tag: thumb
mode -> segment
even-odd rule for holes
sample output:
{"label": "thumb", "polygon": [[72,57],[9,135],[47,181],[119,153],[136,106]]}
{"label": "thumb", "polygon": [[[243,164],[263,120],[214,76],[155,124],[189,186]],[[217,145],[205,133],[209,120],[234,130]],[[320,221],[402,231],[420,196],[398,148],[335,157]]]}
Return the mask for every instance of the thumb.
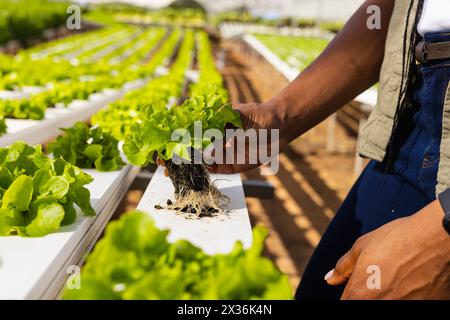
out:
{"label": "thumb", "polygon": [[328,272],[325,276],[325,281],[330,285],[334,286],[339,285],[345,283],[349,279],[353,272],[354,268],[359,256],[361,251],[360,246],[355,243],[351,250],[341,257],[336,264],[335,268]]}

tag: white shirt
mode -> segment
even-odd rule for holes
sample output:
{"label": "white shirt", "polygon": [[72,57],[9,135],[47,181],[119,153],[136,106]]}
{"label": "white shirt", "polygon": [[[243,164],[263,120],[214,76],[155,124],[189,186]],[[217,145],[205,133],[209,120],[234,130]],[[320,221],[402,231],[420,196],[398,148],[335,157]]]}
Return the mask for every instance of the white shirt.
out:
{"label": "white shirt", "polygon": [[418,25],[418,31],[422,36],[426,33],[432,32],[449,31],[450,33],[450,0],[425,0],[422,15],[420,21]]}

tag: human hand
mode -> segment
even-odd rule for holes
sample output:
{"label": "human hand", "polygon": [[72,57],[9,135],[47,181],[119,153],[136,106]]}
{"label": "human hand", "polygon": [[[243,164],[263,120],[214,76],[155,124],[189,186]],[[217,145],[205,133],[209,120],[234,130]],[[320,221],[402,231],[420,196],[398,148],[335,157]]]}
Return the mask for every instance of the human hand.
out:
{"label": "human hand", "polygon": [[[268,129],[267,141],[262,141],[258,138],[258,143],[249,143],[248,139],[245,142],[245,148],[238,148],[238,138],[234,137],[232,139],[223,141],[224,148],[222,153],[225,155],[231,151],[234,155],[233,161],[221,164],[217,163],[208,166],[209,171],[216,173],[224,173],[229,174],[243,172],[257,167],[263,164],[259,156],[262,147],[268,152],[264,153],[272,158],[280,153],[288,143],[282,136],[276,137],[271,129],[280,130],[282,125],[280,118],[272,105],[253,103],[235,105],[233,109],[240,113],[244,132],[242,133],[247,135],[252,128],[257,135],[264,134],[261,129]],[[250,161],[254,155],[258,155],[257,161]],[[239,156],[245,161],[237,161]]]}
{"label": "human hand", "polygon": [[351,249],[337,262],[336,267],[324,277],[329,285],[338,285],[348,282],[341,299],[450,299],[450,238],[442,226],[443,210],[438,201],[435,201],[414,215],[393,221],[359,238]]}

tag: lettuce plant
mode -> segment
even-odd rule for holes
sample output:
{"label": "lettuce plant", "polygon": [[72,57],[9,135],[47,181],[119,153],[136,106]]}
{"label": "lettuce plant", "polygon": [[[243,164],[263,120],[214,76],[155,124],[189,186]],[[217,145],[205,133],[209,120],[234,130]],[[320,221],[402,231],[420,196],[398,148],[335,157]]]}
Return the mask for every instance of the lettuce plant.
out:
{"label": "lettuce plant", "polygon": [[262,256],[267,230],[261,227],[255,227],[253,234],[253,246],[247,250],[238,242],[229,254],[208,255],[188,241],[180,240],[170,244],[167,239],[169,231],[158,229],[151,218],[141,211],[125,214],[117,221],[111,222],[108,226],[104,237],[98,243],[88,258],[81,275],[81,289],[66,289],[63,297],[68,300],[77,299],[123,299],[127,300],[142,299],[292,299],[292,291],[287,278],[278,270],[269,259]]}
{"label": "lettuce plant", "polygon": [[58,137],[56,141],[49,144],[47,149],[56,157],[61,157],[68,162],[81,168],[95,168],[99,171],[114,171],[119,169],[125,165],[121,157],[118,147],[118,141],[109,133],[104,131],[99,127],[94,127],[90,128],[85,124],[81,122],[77,122],[72,128],[61,129],[65,134]]}
{"label": "lettuce plant", "polygon": [[56,231],[62,226],[72,224],[76,219],[77,213],[75,208],[76,204],[85,216],[94,216],[95,212],[90,203],[90,191],[83,186],[92,182],[93,178],[77,167],[70,164],[61,158],[53,159],[47,157],[42,153],[41,146],[31,147],[21,140],[6,148],[0,148],[0,236],[17,234],[23,236],[39,237]]}
{"label": "lettuce plant", "polygon": [[[180,105],[167,109],[165,104],[156,101],[144,109],[142,122],[131,125],[130,131],[125,140],[124,151],[129,161],[134,164],[140,166],[144,166],[153,161],[156,153],[160,159],[169,160],[175,155],[188,160],[190,159],[189,149],[194,148],[204,148],[212,143],[211,139],[205,138],[200,141],[196,141],[194,133],[194,123],[202,122],[202,138],[204,132],[209,129],[217,129],[221,132],[224,132],[226,124],[231,124],[237,127],[241,127],[241,120],[239,114],[232,109],[231,105],[224,102],[221,96],[215,93],[215,89],[210,86],[210,92],[203,95],[190,98]],[[189,132],[191,138],[188,142],[172,141],[171,137],[173,132],[180,129]]]}
{"label": "lettuce plant", "polygon": [[[241,127],[241,120],[239,114],[233,110],[230,104],[225,103],[212,87],[210,93],[188,99],[183,104],[169,108],[163,103],[154,102],[143,111],[143,118],[141,122],[133,124],[125,140],[124,151],[129,161],[137,166],[144,166],[153,161],[157,157],[165,161],[169,176],[174,186],[177,203],[168,205],[169,209],[195,214],[199,216],[209,216],[222,211],[229,199],[222,194],[209,179],[208,173],[205,166],[201,163],[193,163],[192,154],[208,146],[213,142],[213,138],[203,134],[209,129],[216,129],[223,133],[227,124],[231,124],[237,127]],[[172,141],[172,135],[175,131],[182,135],[179,140]],[[201,123],[202,136],[196,136],[194,126],[198,128]],[[172,161],[174,155],[188,161]]]}

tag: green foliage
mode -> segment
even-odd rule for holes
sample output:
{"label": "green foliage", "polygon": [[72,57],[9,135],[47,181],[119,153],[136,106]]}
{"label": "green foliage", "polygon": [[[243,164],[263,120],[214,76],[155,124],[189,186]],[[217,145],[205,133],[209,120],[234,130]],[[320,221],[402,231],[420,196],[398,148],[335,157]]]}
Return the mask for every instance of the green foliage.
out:
{"label": "green foliage", "polygon": [[[211,138],[203,137],[203,133],[209,129],[216,129],[223,133],[227,123],[232,124],[237,127],[241,126],[240,115],[232,109],[231,105],[224,102],[222,98],[211,88],[210,93],[188,99],[183,104],[167,109],[166,105],[157,101],[148,106],[143,113],[143,118],[141,123],[136,123],[131,126],[130,131],[125,140],[124,149],[125,154],[130,162],[139,166],[144,166],[153,161],[155,153],[162,159],[167,160],[176,155],[188,160],[190,159],[189,152],[190,148],[198,149],[206,147],[212,143]],[[194,122],[201,122],[202,126],[202,140],[197,141],[194,132]],[[182,141],[171,141],[172,133],[176,130],[182,130]],[[190,138],[187,142],[184,138],[185,133],[190,133]]]}
{"label": "green foliage", "polygon": [[134,105],[130,100],[128,104],[126,101],[120,101],[108,105],[108,107],[101,110],[92,116],[91,121],[92,123],[101,127],[104,131],[109,132],[112,136],[121,141],[125,139],[126,133],[127,135],[132,124],[139,120],[140,116],[140,105]]}
{"label": "green foliage", "polygon": [[[181,105],[170,107],[168,103],[170,98],[180,96],[186,70],[192,61],[192,50],[194,43],[193,32],[187,31],[176,61],[172,66],[168,75],[153,80],[143,89],[132,94],[120,105],[114,105],[109,112],[103,112],[110,117],[115,113],[120,120],[128,119],[125,123],[133,125],[121,129],[118,134],[126,134],[124,151],[129,161],[133,164],[143,166],[153,161],[153,157],[156,152],[163,159],[171,159],[174,154],[189,160],[188,150],[190,147],[199,148],[205,147],[211,143],[210,138],[195,142],[194,129],[194,122],[201,121],[203,131],[214,128],[223,132],[227,122],[236,126],[241,126],[239,115],[232,110],[231,105],[226,103],[227,95],[222,85],[222,79],[214,66],[207,35],[203,33],[197,33],[201,52],[206,50],[205,54],[199,54],[199,60],[200,76],[199,83],[190,88],[192,94],[196,96],[187,100]],[[184,130],[190,133],[191,139],[187,142],[171,141],[171,135],[174,130]],[[108,121],[102,121],[107,125]]]}
{"label": "green foliage", "polygon": [[55,107],[58,102],[66,105],[76,99],[83,100],[87,100],[90,95],[98,92],[107,87],[114,88],[119,86],[123,81],[119,78],[112,78],[108,76],[103,77],[98,77],[95,81],[77,82],[63,82],[57,83],[50,89],[34,95],[29,98],[8,100],[0,100],[0,114],[7,118],[40,120],[44,118],[45,109]]}
{"label": "green foliage", "polygon": [[[7,70],[2,70],[3,77],[0,78],[0,89],[7,90],[11,90],[25,86],[44,86],[53,82],[59,82],[71,80],[76,81],[82,76],[88,74],[92,76],[110,74],[112,65],[111,67],[106,61],[98,61],[90,63],[73,59],[71,61],[63,58],[64,54],[68,54],[70,50],[78,50],[82,47],[89,45],[93,40],[97,40],[101,42],[106,40],[115,41],[118,34],[122,34],[123,37],[130,36],[135,29],[133,28],[109,28],[98,31],[85,33],[68,37],[63,40],[54,41],[40,45],[31,49],[23,50],[14,57],[7,57],[4,62],[5,56],[0,56],[0,65],[2,69],[7,65]],[[94,46],[96,47],[82,53],[81,55],[89,56],[102,48],[102,46]]]}
{"label": "green foliage", "polygon": [[197,54],[199,74],[200,74],[198,82],[191,85],[190,90],[190,96],[196,96],[201,95],[209,92],[211,86],[215,86],[217,89],[217,93],[226,101],[228,101],[228,93],[223,84],[223,79],[221,74],[217,68],[215,63],[210,41],[207,33],[203,31],[200,31],[196,33],[198,53]]}
{"label": "green foliage", "polygon": [[151,60],[139,69],[139,77],[145,77],[153,75],[157,67],[165,65],[172,54],[173,54],[176,47],[180,40],[182,34],[180,29],[178,28],[173,30],[169,37],[166,39],[157,52],[152,56]]}
{"label": "green foliage", "polygon": [[216,25],[217,24],[228,22],[253,23],[256,23],[261,22],[261,19],[252,15],[252,14],[247,11],[226,11],[215,15],[212,18],[212,19]]}
{"label": "green foliage", "polygon": [[43,0],[2,0],[1,4],[0,23],[0,45],[8,41],[14,39],[19,41],[22,45],[26,46],[31,37],[39,37],[45,29],[54,28],[59,26],[65,23],[67,17],[66,12],[68,3]]}
{"label": "green foliage", "polygon": [[[100,126],[105,130],[111,133],[117,140],[124,140],[126,135],[129,133],[131,125],[138,121],[141,121],[143,108],[153,101],[159,101],[168,105],[170,98],[178,97],[182,94],[182,90],[185,79],[185,72],[191,63],[194,45],[194,38],[192,30],[187,30],[184,34],[184,38],[176,59],[173,63],[168,74],[154,78],[147,83],[143,88],[127,93],[125,97],[119,101],[111,104],[106,108],[100,111],[92,117],[92,123]],[[160,64],[164,65],[169,56],[173,54],[182,34],[179,29],[176,29],[153,56],[150,62],[139,71],[143,77],[151,75]]]}
{"label": "green foliage", "polygon": [[73,127],[62,129],[64,135],[58,137],[56,141],[48,144],[48,151],[53,153],[54,157],[61,157],[68,162],[81,168],[95,168],[99,171],[114,171],[119,169],[125,165],[121,157],[118,147],[118,141],[109,133],[103,131],[100,127],[90,128],[85,124],[81,122],[77,122]]}
{"label": "green foliage", "polygon": [[[60,61],[54,61],[51,59],[40,59],[38,65],[35,60],[14,58],[9,61],[9,69],[0,80],[0,88],[6,90],[12,90],[16,87],[28,85],[38,86],[42,86],[53,80],[58,81],[68,80],[74,74],[79,77],[80,75],[76,69],[67,61],[64,60]],[[40,71],[45,70],[44,76]],[[68,72],[72,68],[72,73]]]}
{"label": "green foliage", "polygon": [[0,118],[0,136],[4,135],[7,131],[7,126],[5,120],[1,115]]}
{"label": "green foliage", "polygon": [[163,9],[148,11],[139,13],[125,12],[117,12],[114,16],[115,20],[124,22],[137,21],[149,24],[189,27],[201,27],[205,25],[206,17],[204,11],[190,8],[167,8]]}
{"label": "green foliage", "polygon": [[142,212],[132,212],[122,216],[120,220],[112,222],[108,225],[105,235],[98,243],[88,258],[81,277],[81,289],[66,289],[63,297],[68,300],[77,299],[124,299],[128,300],[137,299],[292,299],[292,292],[286,276],[282,275],[269,259],[261,256],[267,231],[261,227],[255,227],[252,247],[246,251],[239,241],[229,254],[208,255],[187,241],[179,240],[170,244],[167,239],[169,231],[158,229],[151,218]]}
{"label": "green foliage", "polygon": [[328,40],[320,38],[287,36],[269,35],[258,34],[254,36],[259,40],[278,56],[282,60],[284,61],[293,68],[303,71],[307,66],[315,60],[326,47],[328,43]]}
{"label": "green foliage", "polygon": [[75,204],[79,207],[84,215],[94,216],[95,212],[90,203],[90,192],[83,186],[93,181],[92,177],[82,172],[79,168],[68,163],[61,158],[53,159],[48,158],[42,153],[41,146],[31,147],[24,142],[19,141],[7,148],[0,148],[0,236],[15,234],[23,236],[38,237],[57,231],[62,226],[72,224],[76,218]]}
{"label": "green foliage", "polygon": [[315,19],[311,18],[301,18],[296,21],[296,26],[300,28],[312,28],[317,26],[317,22]]}
{"label": "green foliage", "polygon": [[[164,36],[165,30],[161,28],[155,28],[143,32],[135,41],[143,41],[142,45],[129,56],[119,62],[111,63],[111,59],[115,54],[111,54],[103,57],[105,60],[87,63],[83,60],[75,69],[71,62],[61,59],[54,60],[54,57],[36,58],[40,51],[26,50],[14,59],[0,55],[0,89],[11,90],[25,86],[41,86],[51,84],[42,91],[28,98],[13,100],[0,100],[0,114],[6,118],[27,119],[39,120],[44,118],[44,113],[47,108],[55,107],[59,103],[67,105],[75,99],[82,100],[88,99],[91,94],[99,92],[106,88],[121,88],[126,82],[150,75],[156,67],[148,70],[147,63],[140,65],[151,50]],[[118,33],[119,29],[115,27],[102,32],[102,38]],[[122,53],[136,43],[134,40],[122,48],[116,49],[116,54]],[[92,41],[92,36],[101,34],[97,32],[80,39]],[[80,78],[87,75],[91,77],[80,82]],[[126,28],[127,32],[131,34],[135,28]],[[81,41],[75,35],[76,42]],[[41,50],[50,49],[44,46]],[[87,44],[82,40],[81,44]]]}
{"label": "green foliage", "polygon": [[44,118],[45,105],[41,104],[39,100],[40,99],[32,98],[30,99],[0,100],[0,112],[1,116],[7,118],[24,119],[28,119],[39,120]]}

